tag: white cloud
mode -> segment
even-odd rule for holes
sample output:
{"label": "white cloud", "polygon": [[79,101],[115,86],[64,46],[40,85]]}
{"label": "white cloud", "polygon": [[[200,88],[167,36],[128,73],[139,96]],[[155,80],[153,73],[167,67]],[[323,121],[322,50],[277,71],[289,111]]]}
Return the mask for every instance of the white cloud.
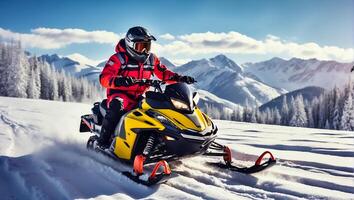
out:
{"label": "white cloud", "polygon": [[201,33],[195,33],[179,36],[175,36],[175,39],[166,44],[162,45],[156,44],[156,50],[165,56],[171,55],[172,56],[191,56],[207,54],[218,54],[222,53],[233,54],[264,55],[294,57],[307,59],[308,58],[316,58],[324,60],[335,60],[347,62],[350,62],[354,60],[354,48],[344,48],[333,46],[322,46],[313,42],[303,43],[297,43],[283,40],[275,35],[267,35],[264,40],[258,40],[237,32],[232,31],[225,33],[224,32],[218,33],[209,32]]}
{"label": "white cloud", "polygon": [[83,55],[78,53],[74,53],[66,56],[64,57],[67,57],[82,64],[87,64],[93,66],[95,66],[104,60],[94,60],[90,59]]}
{"label": "white cloud", "polygon": [[164,34],[159,36],[159,37],[166,40],[173,40],[176,38],[174,36],[168,33]]}
{"label": "white cloud", "polygon": [[0,28],[0,39],[5,40],[21,40],[22,44],[26,47],[40,48],[45,49],[55,49],[64,47],[70,44],[77,43],[100,43],[113,44],[117,42],[120,37],[118,34],[111,32],[99,30],[100,31],[88,31],[81,29],[66,29],[44,28],[38,28],[31,30],[31,33],[18,33],[7,30]]}
{"label": "white cloud", "polygon": [[[163,44],[157,42],[153,43],[153,49],[159,54],[172,59],[190,59],[193,57],[201,57],[203,56],[223,53],[232,55],[271,56],[287,57],[309,58],[316,58],[324,60],[334,60],[348,62],[354,61],[354,48],[343,48],[335,46],[322,46],[313,42],[303,43],[298,43],[290,41],[286,41],[276,36],[269,34],[262,41],[234,31],[229,32],[221,32],[217,33],[211,32],[184,34],[186,35],[174,35],[167,33],[159,36],[168,42]],[[64,47],[70,44],[81,43],[89,43],[110,44],[114,45],[121,38],[125,35],[102,30],[90,31],[79,29],[74,29],[38,28],[34,29],[29,33],[18,33],[0,28],[0,40],[21,40],[24,47],[31,47],[45,49],[56,49]]]}

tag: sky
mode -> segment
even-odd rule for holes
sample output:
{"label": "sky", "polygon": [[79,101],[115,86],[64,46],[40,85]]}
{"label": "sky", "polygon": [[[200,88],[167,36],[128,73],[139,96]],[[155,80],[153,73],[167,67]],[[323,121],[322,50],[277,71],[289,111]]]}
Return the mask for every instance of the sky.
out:
{"label": "sky", "polygon": [[77,1],[7,0],[0,0],[0,40],[5,41],[20,39],[27,50],[37,55],[56,53],[63,56],[69,56],[83,59],[87,58],[87,62],[95,63],[107,59],[114,51],[114,46],[130,27],[139,25],[147,28],[158,40],[153,46],[153,51],[159,56],[163,56],[178,64],[194,59],[209,58],[223,53],[238,63],[262,61],[276,56],[287,59],[293,57],[306,58],[316,58],[322,60],[335,60],[343,62],[350,62],[354,60],[354,0],[265,0],[259,1],[251,0],[247,1],[227,0],[172,0],[128,1],[108,0],[104,1],[94,0]]}

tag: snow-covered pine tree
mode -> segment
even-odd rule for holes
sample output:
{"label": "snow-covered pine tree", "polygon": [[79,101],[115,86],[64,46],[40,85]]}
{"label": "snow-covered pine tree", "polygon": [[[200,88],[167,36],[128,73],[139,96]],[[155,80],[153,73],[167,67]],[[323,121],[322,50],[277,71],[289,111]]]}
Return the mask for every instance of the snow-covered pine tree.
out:
{"label": "snow-covered pine tree", "polygon": [[343,114],[341,118],[341,128],[342,130],[353,131],[354,129],[354,123],[353,125],[354,119],[354,115],[353,98],[352,94],[353,95],[351,91],[348,91],[347,97],[345,100],[343,111]]}
{"label": "snow-covered pine tree", "polygon": [[313,110],[313,109],[311,105],[313,104],[311,104],[307,106],[306,105],[305,110],[308,122],[307,120],[307,123],[308,127],[313,128],[315,127],[314,118],[312,110]]}
{"label": "snow-covered pine tree", "polygon": [[59,100],[58,91],[58,85],[57,74],[55,70],[51,67],[49,71],[50,73],[49,85],[48,85],[50,93],[49,94],[49,99],[52,100]]}
{"label": "snow-covered pine tree", "polygon": [[40,60],[39,62],[40,66],[40,83],[41,87],[40,92],[40,98],[43,99],[49,99],[50,97],[50,90],[49,86],[50,74],[50,69],[48,64],[44,61]]}
{"label": "snow-covered pine tree", "polygon": [[319,100],[317,97],[313,99],[311,103],[312,113],[314,125],[314,128],[319,128],[319,109],[320,111],[319,106]]}
{"label": "snow-covered pine tree", "polygon": [[330,124],[328,119],[327,118],[325,125],[324,129],[325,128],[326,129],[330,129]]}
{"label": "snow-covered pine tree", "polygon": [[253,123],[257,123],[256,114],[256,112],[257,108],[253,108],[252,110],[251,108],[250,115],[250,122]]}
{"label": "snow-covered pine tree", "polygon": [[38,61],[37,57],[33,56],[34,57],[29,58],[29,72],[28,76],[29,78],[28,83],[27,94],[28,98],[38,99],[40,96],[40,70],[38,65]]}
{"label": "snow-covered pine tree", "polygon": [[268,108],[266,108],[264,112],[265,118],[265,124],[271,124],[272,122],[272,117],[273,117],[271,113],[271,110]]}
{"label": "snow-covered pine tree", "polygon": [[10,63],[9,46],[3,43],[0,43],[0,96],[7,96],[6,84],[7,78],[8,74],[7,76],[8,70]]}
{"label": "snow-covered pine tree", "polygon": [[298,95],[295,100],[293,106],[293,114],[290,120],[290,126],[302,127],[306,127],[307,125],[307,120],[304,103],[302,95]]}
{"label": "snow-covered pine tree", "polygon": [[281,124],[284,125],[288,125],[289,121],[289,113],[290,115],[289,111],[287,99],[286,95],[283,96],[281,111]]}
{"label": "snow-covered pine tree", "polygon": [[334,103],[332,125],[333,129],[339,130],[340,128],[340,120],[341,116],[340,105],[341,98],[339,89],[337,88],[339,87],[335,87],[333,93],[334,93],[333,98],[334,96]]}
{"label": "snow-covered pine tree", "polygon": [[15,97],[19,97],[26,98],[27,96],[28,73],[29,65],[28,61],[21,47],[21,46],[20,42],[17,43],[13,42],[10,45],[10,62],[7,71],[6,81],[4,87],[6,88],[7,92],[7,96]]}
{"label": "snow-covered pine tree", "polygon": [[279,111],[278,108],[275,108],[273,111],[273,123],[277,125],[280,125],[281,123],[281,116]]}

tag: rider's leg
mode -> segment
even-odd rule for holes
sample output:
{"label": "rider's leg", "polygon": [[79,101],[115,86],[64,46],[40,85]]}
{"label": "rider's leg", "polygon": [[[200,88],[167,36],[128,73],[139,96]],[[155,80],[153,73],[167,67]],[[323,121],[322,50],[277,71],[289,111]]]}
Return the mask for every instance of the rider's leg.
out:
{"label": "rider's leg", "polygon": [[102,126],[99,139],[98,140],[98,145],[102,147],[103,148],[108,148],[110,144],[110,139],[113,134],[116,127],[120,119],[124,114],[124,110],[123,99],[119,98],[113,98],[110,103],[106,114],[102,123]]}

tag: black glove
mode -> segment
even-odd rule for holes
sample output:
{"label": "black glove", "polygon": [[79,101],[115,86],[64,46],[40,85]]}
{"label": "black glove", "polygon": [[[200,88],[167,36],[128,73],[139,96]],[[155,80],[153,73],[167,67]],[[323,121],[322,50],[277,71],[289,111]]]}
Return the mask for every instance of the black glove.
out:
{"label": "black glove", "polygon": [[179,81],[182,82],[184,82],[188,84],[191,84],[197,81],[192,77],[188,76],[181,76]]}
{"label": "black glove", "polygon": [[135,79],[134,79],[131,77],[116,77],[114,80],[114,85],[117,87],[121,86],[125,86],[125,87],[133,85],[135,83]]}
{"label": "black glove", "polygon": [[188,84],[191,84],[196,82],[196,81],[193,77],[187,76],[181,76],[177,74],[176,74],[169,79],[175,81],[180,82],[184,82]]}

